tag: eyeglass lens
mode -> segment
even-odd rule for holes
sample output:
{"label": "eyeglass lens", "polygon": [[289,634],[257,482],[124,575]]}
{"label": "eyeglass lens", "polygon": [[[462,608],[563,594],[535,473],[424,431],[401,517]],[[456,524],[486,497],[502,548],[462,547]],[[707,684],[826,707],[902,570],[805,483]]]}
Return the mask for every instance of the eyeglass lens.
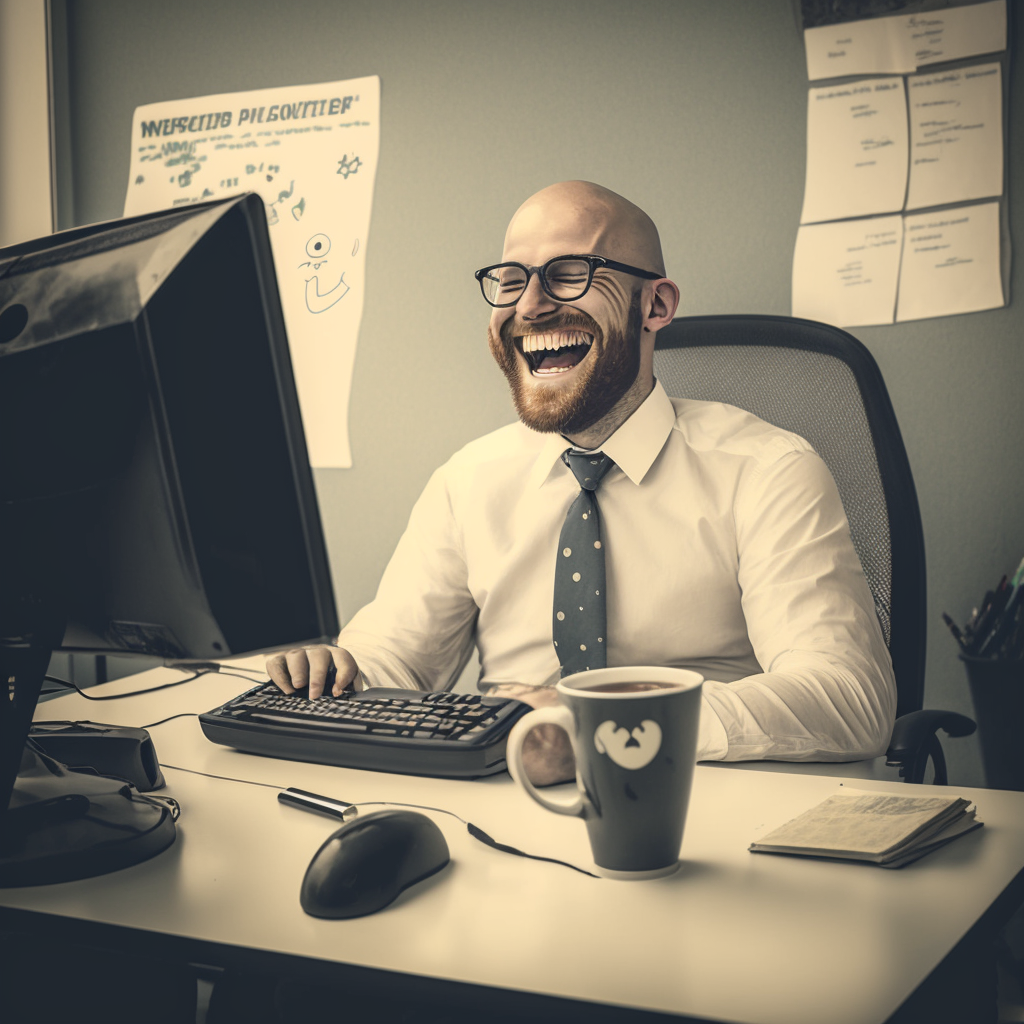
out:
{"label": "eyeglass lens", "polygon": [[[542,284],[550,295],[558,300],[569,301],[579,298],[587,291],[590,279],[590,266],[587,261],[576,259],[556,260],[540,270]],[[502,265],[492,269],[483,279],[485,296],[489,302],[504,305],[517,301],[527,287],[528,278],[522,267],[511,265]]]}

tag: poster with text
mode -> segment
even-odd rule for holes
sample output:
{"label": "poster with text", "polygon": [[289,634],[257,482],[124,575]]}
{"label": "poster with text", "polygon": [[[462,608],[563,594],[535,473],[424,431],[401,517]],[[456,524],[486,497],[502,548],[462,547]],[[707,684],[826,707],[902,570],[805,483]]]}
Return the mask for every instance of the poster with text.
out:
{"label": "poster with text", "polygon": [[310,460],[315,467],[351,467],[348,413],[357,340],[364,300],[365,256],[379,147],[380,82],[377,76],[344,81],[233,93],[155,103],[136,108],[133,116],[130,171],[124,210],[125,217],[253,191],[264,200]]}

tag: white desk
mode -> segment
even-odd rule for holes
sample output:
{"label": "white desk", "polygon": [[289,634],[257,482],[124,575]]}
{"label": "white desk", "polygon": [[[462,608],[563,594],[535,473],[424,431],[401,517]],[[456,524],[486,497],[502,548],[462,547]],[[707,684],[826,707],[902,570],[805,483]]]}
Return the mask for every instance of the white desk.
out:
{"label": "white desk", "polygon": [[[704,1019],[770,1024],[877,1024],[887,1019],[981,918],[1007,917],[1024,890],[1024,793],[955,789],[976,802],[984,828],[902,870],[748,853],[749,841],[835,791],[839,780],[820,776],[731,771],[698,765],[678,873],[642,884],[597,880],[556,865],[519,858],[487,848],[447,814],[431,814],[448,839],[453,861],[447,869],[376,915],[348,921],[314,920],[299,909],[298,890],[307,862],[337,822],[278,804],[274,790],[165,769],[167,789],[182,804],[178,841],[158,857],[113,875],[44,887],[0,890],[0,907],[189,940],[206,956],[240,947],[291,958],[313,958],[447,981]],[[444,781],[286,762],[246,755],[207,742],[195,718],[180,718],[151,729],[162,763],[235,778],[301,788],[353,801],[392,800],[447,808],[480,826],[499,841],[589,867],[589,850],[583,824],[546,813],[518,790],[506,775],[478,781]],[[246,687],[239,678],[209,676],[151,696],[95,705],[75,695],[41,703],[36,718],[72,718],[140,725],[186,710],[209,710]],[[135,689],[181,676],[159,669],[90,691],[104,693]],[[863,784],[900,792],[898,783]],[[31,917],[0,914],[23,924]]]}

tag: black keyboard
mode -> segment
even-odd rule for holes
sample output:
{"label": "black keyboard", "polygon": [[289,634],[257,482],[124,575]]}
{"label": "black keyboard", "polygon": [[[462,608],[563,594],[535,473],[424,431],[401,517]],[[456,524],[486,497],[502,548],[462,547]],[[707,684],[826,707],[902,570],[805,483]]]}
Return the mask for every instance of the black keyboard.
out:
{"label": "black keyboard", "polygon": [[439,777],[471,778],[499,773],[505,769],[506,736],[514,723],[531,709],[518,700],[470,694],[373,688],[339,697],[323,696],[313,701],[304,695],[285,695],[272,682],[258,685],[222,706],[198,717],[208,739],[249,753],[354,768]]}

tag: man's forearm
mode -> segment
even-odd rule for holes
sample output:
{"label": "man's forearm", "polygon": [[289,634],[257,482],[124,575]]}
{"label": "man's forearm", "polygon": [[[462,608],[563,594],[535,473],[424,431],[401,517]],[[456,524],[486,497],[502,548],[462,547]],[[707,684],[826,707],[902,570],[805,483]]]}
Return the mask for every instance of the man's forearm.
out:
{"label": "man's forearm", "polygon": [[705,684],[705,700],[724,726],[728,750],[716,756],[728,760],[765,759],[801,761],[844,761],[864,759],[883,753],[891,733],[895,699],[883,675],[863,664],[854,668],[829,662],[824,656],[805,654],[800,658],[794,657],[776,671],[747,677],[730,684]]}

